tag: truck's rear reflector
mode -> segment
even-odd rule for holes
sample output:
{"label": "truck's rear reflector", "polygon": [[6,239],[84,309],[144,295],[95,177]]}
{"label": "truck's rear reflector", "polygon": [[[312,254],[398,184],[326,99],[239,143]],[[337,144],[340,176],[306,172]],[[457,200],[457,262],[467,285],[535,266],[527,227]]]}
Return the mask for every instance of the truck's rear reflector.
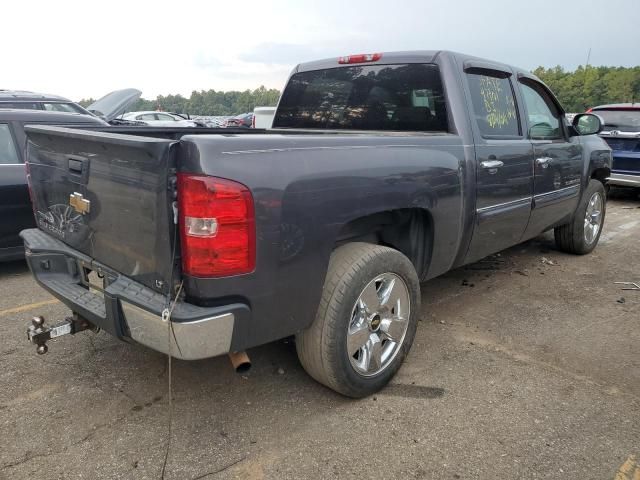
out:
{"label": "truck's rear reflector", "polygon": [[370,62],[379,61],[382,57],[382,53],[374,53],[370,54],[359,54],[339,57],[338,62],[340,64],[353,64]]}
{"label": "truck's rear reflector", "polygon": [[241,184],[228,180],[209,176],[178,173],[178,204],[182,254],[182,267],[185,274],[200,277],[217,277],[244,274],[253,271],[255,266],[255,220],[253,199],[248,188]]}

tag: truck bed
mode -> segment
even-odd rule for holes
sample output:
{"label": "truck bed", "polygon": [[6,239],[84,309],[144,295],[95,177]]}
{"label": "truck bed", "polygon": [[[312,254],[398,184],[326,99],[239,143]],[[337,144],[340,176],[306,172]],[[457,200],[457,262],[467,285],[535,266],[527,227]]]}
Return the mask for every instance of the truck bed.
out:
{"label": "truck bed", "polygon": [[[446,133],[355,131],[351,132],[288,130],[261,132],[216,130],[213,135],[205,129],[150,129],[158,138],[117,133],[110,128],[97,131],[34,126],[27,128],[30,175],[39,228],[100,264],[152,290],[165,295],[174,291],[177,282],[182,281],[188,302],[207,308],[228,302],[248,305],[257,317],[249,323],[235,326],[239,349],[285,336],[313,320],[313,305],[318,303],[329,257],[337,242],[358,238],[358,224],[350,225],[352,220],[392,209],[407,218],[374,218],[381,223],[408,221],[412,209],[431,210],[431,218],[423,220],[440,224],[437,237],[430,239],[404,239],[409,250],[412,242],[429,241],[428,257],[419,257],[419,275],[424,279],[448,271],[466,239],[462,231],[466,218],[460,165],[467,160],[461,137]],[[230,179],[249,188],[255,205],[256,263],[253,273],[219,278],[203,278],[181,274],[180,249],[174,219],[175,175],[180,172]],[[70,196],[77,193],[90,203],[90,211],[82,216],[69,207]],[[118,127],[134,133],[143,133],[138,127]]]}

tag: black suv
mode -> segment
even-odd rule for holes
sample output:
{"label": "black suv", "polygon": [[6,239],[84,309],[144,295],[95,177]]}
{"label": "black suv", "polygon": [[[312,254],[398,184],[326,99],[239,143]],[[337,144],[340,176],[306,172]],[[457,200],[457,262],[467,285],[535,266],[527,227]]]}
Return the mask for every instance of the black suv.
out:
{"label": "black suv", "polygon": [[90,113],[80,105],[66,98],[58,96],[31,92],[27,91],[7,90],[0,89],[0,108],[28,109],[33,110],[41,110],[58,112],[79,113],[87,115]]}

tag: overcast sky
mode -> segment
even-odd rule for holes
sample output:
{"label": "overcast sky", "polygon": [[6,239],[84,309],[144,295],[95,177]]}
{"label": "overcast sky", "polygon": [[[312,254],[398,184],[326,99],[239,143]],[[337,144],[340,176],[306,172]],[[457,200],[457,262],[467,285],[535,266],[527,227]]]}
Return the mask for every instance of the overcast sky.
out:
{"label": "overcast sky", "polygon": [[296,0],[153,1],[43,1],[5,0],[2,4],[0,36],[0,88],[23,89],[62,95],[77,100],[88,97],[97,98],[112,90],[133,87],[142,90],[144,98],[154,98],[159,94],[180,93],[187,96],[194,90],[243,90],[260,86],[282,88],[290,69],[299,62],[354,53],[419,49],[449,49],[489,58],[529,69],[559,65],[571,69],[586,62],[587,52],[591,48],[590,65],[640,66],[640,0],[439,0],[324,0],[320,1]]}

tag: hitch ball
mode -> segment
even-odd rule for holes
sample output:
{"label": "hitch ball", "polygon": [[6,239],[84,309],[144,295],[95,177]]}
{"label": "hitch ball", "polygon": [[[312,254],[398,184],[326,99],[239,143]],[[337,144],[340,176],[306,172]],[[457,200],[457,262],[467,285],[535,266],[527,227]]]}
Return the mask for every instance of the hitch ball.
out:
{"label": "hitch ball", "polygon": [[47,345],[45,344],[40,344],[42,345],[38,345],[36,351],[38,355],[42,355],[47,353],[48,349]]}
{"label": "hitch ball", "polygon": [[35,316],[32,318],[32,322],[33,326],[37,328],[42,327],[42,326],[45,322],[45,320],[43,316]]}

